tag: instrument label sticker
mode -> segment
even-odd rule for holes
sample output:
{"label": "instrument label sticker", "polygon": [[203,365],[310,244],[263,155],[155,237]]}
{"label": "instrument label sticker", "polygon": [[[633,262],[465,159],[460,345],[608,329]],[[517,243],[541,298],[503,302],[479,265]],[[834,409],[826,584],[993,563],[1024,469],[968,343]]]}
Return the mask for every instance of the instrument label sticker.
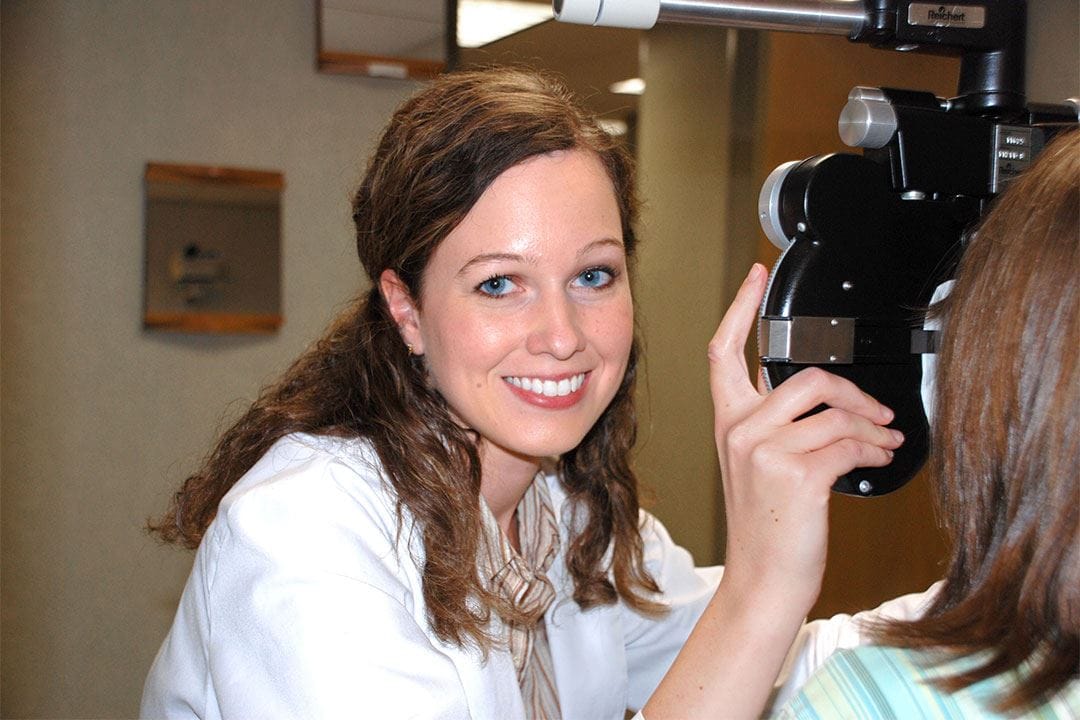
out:
{"label": "instrument label sticker", "polygon": [[981,28],[985,26],[986,13],[985,7],[976,5],[948,5],[928,3],[914,3],[909,6],[908,21],[909,25],[924,26],[965,28]]}

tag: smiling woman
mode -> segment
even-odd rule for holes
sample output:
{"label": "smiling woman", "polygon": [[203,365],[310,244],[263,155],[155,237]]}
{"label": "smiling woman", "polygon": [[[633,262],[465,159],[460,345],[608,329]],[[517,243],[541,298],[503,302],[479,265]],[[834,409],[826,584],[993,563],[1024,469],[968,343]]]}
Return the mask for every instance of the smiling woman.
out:
{"label": "smiling woman", "polygon": [[[433,387],[443,396],[457,421],[476,432],[484,461],[481,488],[496,482],[508,497],[521,496],[532,481],[542,458],[560,456],[574,449],[614,397],[624,377],[633,339],[633,308],[618,205],[611,182],[598,158],[588,150],[560,151],[531,158],[501,174],[431,256],[418,303],[392,270],[382,272],[381,288],[405,341],[423,358]],[[517,502],[491,508],[501,527],[508,532]]]}
{"label": "smiling woman", "polygon": [[[646,705],[650,720],[672,715],[751,716],[759,713],[821,581],[828,487],[855,464],[885,464],[899,441],[886,428],[891,413],[844,380],[807,372],[764,399],[749,385],[741,347],[764,288],[764,272],[755,266],[711,347],[718,441],[729,494],[730,564],[718,589],[721,568],[697,569],[656,520],[640,509],[630,455],[636,431],[632,394],[637,360],[631,288],[636,204],[631,160],[552,79],[528,71],[497,70],[443,76],[397,110],[375,151],[353,204],[358,253],[372,286],[228,431],[153,528],[165,539],[199,549],[176,618],[146,681],[142,711],[146,717],[380,717],[619,718]],[[804,628],[799,652],[812,659],[859,635],[847,618]],[[835,407],[815,420],[792,422],[823,401]],[[915,603],[903,601],[890,611],[904,616]],[[814,660],[793,664],[805,674]]]}

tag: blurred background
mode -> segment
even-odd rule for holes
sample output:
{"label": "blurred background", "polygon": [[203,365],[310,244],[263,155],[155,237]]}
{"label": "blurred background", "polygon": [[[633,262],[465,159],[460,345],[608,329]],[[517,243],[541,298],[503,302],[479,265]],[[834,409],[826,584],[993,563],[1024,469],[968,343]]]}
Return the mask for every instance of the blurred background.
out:
{"label": "blurred background", "polygon": [[[350,199],[378,133],[394,107],[433,74],[448,66],[512,61],[545,67],[562,74],[637,155],[644,199],[636,295],[646,346],[640,447],[636,462],[653,510],[702,565],[722,561],[724,531],[708,395],[705,345],[750,263],[777,258],[756,224],[756,199],[762,180],[778,163],[844,148],[837,137],[836,119],[853,85],[892,86],[953,95],[958,80],[956,59],[879,51],[830,37],[684,26],[628,31],[556,25],[542,15],[549,5],[533,3],[531,19],[452,42],[494,11],[431,0],[5,0],[0,8],[0,586],[0,716],[14,718],[135,717],[146,671],[172,619],[193,554],[157,544],[142,528],[204,455],[218,432],[311,342],[363,284],[350,227]],[[146,167],[148,162],[280,172],[279,327],[268,331],[168,332],[144,327]],[[922,589],[937,577],[943,549],[921,478],[892,495],[871,501],[836,496],[828,575],[816,614],[860,609],[901,593]],[[1028,99],[1052,103],[1080,94],[1076,0],[1030,2]]]}

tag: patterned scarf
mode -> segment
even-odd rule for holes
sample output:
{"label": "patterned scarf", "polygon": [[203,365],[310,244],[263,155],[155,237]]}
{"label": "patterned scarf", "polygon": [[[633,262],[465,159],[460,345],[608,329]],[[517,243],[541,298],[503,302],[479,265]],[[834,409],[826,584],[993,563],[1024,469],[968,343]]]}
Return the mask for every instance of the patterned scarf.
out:
{"label": "patterned scarf", "polygon": [[537,720],[555,720],[561,716],[550,648],[543,619],[544,614],[555,598],[555,590],[545,574],[559,552],[560,542],[557,523],[546,480],[542,472],[536,476],[517,508],[518,529],[522,553],[518,553],[511,545],[485,502],[481,502],[481,513],[486,541],[481,556],[481,571],[491,590],[507,599],[531,620],[525,624],[503,624],[516,671],[527,717]]}

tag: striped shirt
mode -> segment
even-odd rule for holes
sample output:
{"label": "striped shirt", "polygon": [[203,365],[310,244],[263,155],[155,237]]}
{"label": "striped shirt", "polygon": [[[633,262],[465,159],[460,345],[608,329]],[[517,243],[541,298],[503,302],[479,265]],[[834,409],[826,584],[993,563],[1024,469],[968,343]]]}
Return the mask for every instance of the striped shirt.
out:
{"label": "striped shirt", "polygon": [[1020,716],[1002,716],[993,710],[993,703],[1017,678],[1016,672],[1003,673],[954,692],[943,691],[930,682],[935,678],[957,674],[978,664],[986,655],[966,656],[939,662],[940,654],[903,648],[868,645],[836,652],[807,682],[798,693],[772,717],[782,720],[821,720],[825,719],[878,720],[951,720],[959,718],[985,718],[1016,717],[1061,720],[1080,717],[1080,681],[1075,677],[1048,702]]}

